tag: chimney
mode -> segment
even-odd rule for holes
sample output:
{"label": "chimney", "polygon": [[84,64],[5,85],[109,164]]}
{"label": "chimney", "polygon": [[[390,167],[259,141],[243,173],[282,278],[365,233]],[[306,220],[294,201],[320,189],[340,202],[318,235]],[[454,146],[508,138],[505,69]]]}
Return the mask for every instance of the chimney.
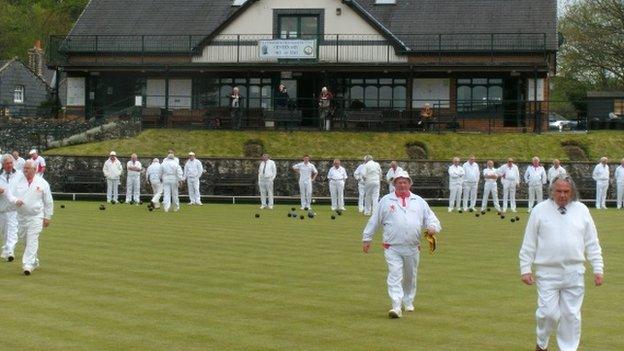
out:
{"label": "chimney", "polygon": [[43,70],[44,58],[43,56],[44,52],[42,48],[42,44],[41,40],[35,40],[34,47],[28,50],[28,67],[37,75],[41,77],[43,74]]}

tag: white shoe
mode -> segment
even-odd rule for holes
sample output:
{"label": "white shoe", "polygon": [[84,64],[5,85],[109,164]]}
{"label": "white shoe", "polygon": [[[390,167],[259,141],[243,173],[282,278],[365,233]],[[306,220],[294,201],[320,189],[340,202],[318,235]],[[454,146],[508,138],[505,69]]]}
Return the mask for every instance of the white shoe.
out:
{"label": "white shoe", "polygon": [[267,206],[264,205],[260,206],[260,209],[265,209],[266,207]]}
{"label": "white shoe", "polygon": [[400,308],[396,309],[393,309],[389,310],[388,315],[389,317],[394,319],[403,317],[402,316],[402,312]]}
{"label": "white shoe", "polygon": [[195,203],[191,202],[187,204],[190,206],[195,205]]}
{"label": "white shoe", "polygon": [[269,210],[273,210],[273,206],[268,206]]}
{"label": "white shoe", "polygon": [[338,210],[342,211],[346,211],[346,208],[343,207]]}
{"label": "white shoe", "polygon": [[332,211],[336,211],[336,208],[332,207],[331,210]]}
{"label": "white shoe", "polygon": [[304,207],[300,207],[301,210],[304,210]]}
{"label": "white shoe", "polygon": [[203,206],[203,203],[199,202],[197,202],[196,205],[201,206]]}
{"label": "white shoe", "polygon": [[363,213],[364,211],[364,209],[358,209],[359,214],[360,213]]}
{"label": "white shoe", "polygon": [[408,312],[414,312],[414,310],[415,310],[413,305],[408,305],[404,307],[405,311]]}
{"label": "white shoe", "polygon": [[452,208],[448,208],[448,211],[449,213],[453,211],[453,209]]}

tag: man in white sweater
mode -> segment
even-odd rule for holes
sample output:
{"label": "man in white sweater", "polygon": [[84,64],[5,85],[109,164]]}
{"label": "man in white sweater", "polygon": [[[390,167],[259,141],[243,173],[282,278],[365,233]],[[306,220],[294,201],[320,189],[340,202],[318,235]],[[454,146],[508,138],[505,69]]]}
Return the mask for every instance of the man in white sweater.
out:
{"label": "man in white sweater", "polygon": [[175,156],[171,150],[166,159],[164,159],[161,165],[163,184],[163,210],[167,213],[173,204],[173,211],[176,212],[180,209],[179,200],[179,186],[183,179],[183,171],[178,160]]}
{"label": "man in white sweater", "polygon": [[465,174],[464,168],[460,166],[460,160],[457,156],[452,159],[452,165],[448,168],[449,180],[449,201],[448,212],[452,212],[455,207],[458,210],[462,209],[460,204],[462,191],[463,182],[463,178]]}
{"label": "man in white sweater", "polygon": [[331,199],[331,211],[339,210],[343,211],[345,210],[344,203],[344,188],[346,180],[348,176],[346,170],[342,167],[339,159],[335,159],[333,162],[333,165],[328,172],[327,179],[328,179]]}
{"label": "man in white sweater", "polygon": [[363,173],[363,177],[365,184],[365,209],[364,214],[368,216],[372,215],[377,208],[380,194],[380,184],[382,175],[382,171],[379,163],[375,162],[371,155],[366,155],[364,159],[365,163]]}
{"label": "man in white sweater", "polygon": [[555,178],[561,175],[563,175],[567,174],[567,171],[561,166],[560,162],[561,161],[557,159],[553,159],[553,164],[547,173],[549,182],[549,184],[552,184]]}
{"label": "man in white sweater", "polygon": [[609,184],[610,172],[609,167],[607,163],[608,161],[607,157],[602,157],[599,164],[596,165],[593,171],[592,176],[596,183],[596,196],[595,207],[598,209],[606,209],[606,198]]}
{"label": "man in white sweater", "polygon": [[276,177],[276,165],[274,161],[269,158],[271,157],[267,154],[262,154],[261,160],[258,171],[258,182],[260,193],[261,201],[261,205],[260,209],[264,209],[268,207],[269,209],[273,209],[274,203],[274,181]]}
{"label": "man in white sweater", "polygon": [[470,155],[468,161],[463,164],[463,168],[465,173],[463,180],[463,207],[464,211],[470,210],[475,211],[476,209],[478,185],[480,177],[480,170],[478,165],[475,161],[475,155]]}
{"label": "man in white sweater", "polygon": [[363,232],[363,251],[368,254],[375,231],[381,226],[383,230],[383,240],[384,254],[388,267],[388,275],[387,279],[388,293],[391,299],[392,307],[388,313],[390,318],[400,318],[402,314],[402,306],[406,312],[414,311],[413,303],[416,293],[417,271],[419,260],[421,233],[425,230],[434,235],[441,230],[440,222],[427,203],[421,197],[410,192],[412,181],[408,173],[403,171],[396,174],[394,180],[395,192],[385,195],[381,200],[377,209],[369,220]]}
{"label": "man in white sweater", "polygon": [[354,178],[357,182],[358,190],[358,212],[363,213],[365,209],[365,197],[366,193],[365,189],[364,172],[364,168],[365,164],[363,163],[358,166],[354,172]]}
{"label": "man in white sweater", "polygon": [[614,177],[616,181],[617,199],[617,209],[621,209],[623,204],[624,196],[624,159],[622,159],[621,162],[620,166],[617,167],[614,174]]}
{"label": "man in white sweater", "polygon": [[41,177],[37,175],[37,166],[34,161],[29,160],[24,163],[23,175],[15,180],[10,187],[10,198],[17,208],[17,217],[19,229],[18,236],[25,238],[25,249],[22,260],[23,266],[23,274],[30,275],[39,265],[39,261],[37,256],[39,243],[39,236],[42,230],[49,226],[53,212],[53,200],[48,182]]}
{"label": "man in white sweater", "polygon": [[517,165],[515,165],[512,158],[508,158],[507,163],[499,167],[498,172],[501,178],[501,182],[503,186],[503,198],[502,211],[503,213],[507,211],[508,203],[509,198],[509,204],[512,212],[516,212],[516,203],[515,198],[516,192],[516,188],[520,181],[519,171]]}
{"label": "man in white sweater", "polygon": [[117,158],[117,155],[115,151],[111,151],[107,160],[104,164],[103,169],[103,173],[107,181],[107,203],[112,203],[114,204],[118,202],[118,190],[120,177],[123,170],[121,163]]}
{"label": "man in white sweater", "polygon": [[153,196],[151,200],[151,203],[154,208],[160,208],[160,199],[162,195],[163,191],[162,176],[162,170],[160,162],[158,158],[154,158],[151,164],[146,171],[146,180],[150,185],[152,189]]}
{"label": "man in white sweater", "polygon": [[501,210],[498,198],[497,180],[499,176],[497,169],[494,168],[494,164],[492,160],[488,160],[486,166],[483,171],[484,183],[483,197],[482,202],[481,211],[486,210],[489,196],[492,195],[492,200],[495,208],[499,213]]}
{"label": "man in white sweater", "polygon": [[535,204],[541,202],[543,199],[543,185],[547,183],[547,176],[544,167],[540,165],[540,159],[536,156],[532,158],[532,165],[528,166],[525,172],[524,177],[525,183],[527,183],[528,189],[528,208],[527,212],[530,212],[534,205]]}
{"label": "man in white sweater", "polygon": [[389,193],[395,192],[394,191],[394,187],[393,182],[395,175],[399,172],[404,170],[399,166],[398,165],[397,161],[391,161],[390,167],[387,173],[386,174],[386,181],[388,185]]}
{"label": "man in white sweater", "polygon": [[139,205],[140,199],[140,179],[141,173],[143,169],[141,164],[136,153],[131,154],[131,159],[127,163],[126,197],[125,203]]}
{"label": "man in white sweater", "polygon": [[22,176],[22,172],[14,169],[14,157],[8,154],[4,154],[1,159],[2,167],[2,172],[0,175],[0,233],[3,237],[2,244],[2,250],[0,257],[1,258],[11,263],[14,259],[14,250],[18,240],[18,226],[16,209],[10,201],[8,193],[11,185],[16,179]]}
{"label": "man in white sweater", "polygon": [[189,158],[184,166],[183,175],[187,182],[188,193],[189,197],[189,205],[197,205],[202,206],[200,190],[200,179],[203,174],[204,170],[203,166],[200,160],[196,159],[195,153],[191,151],[189,154]]}
{"label": "man in white sweater", "polygon": [[587,207],[577,200],[576,186],[570,176],[565,175],[557,177],[550,187],[550,199],[535,206],[530,215],[526,228],[523,243],[519,253],[521,280],[528,285],[536,283],[538,292],[538,307],[536,313],[537,329],[537,343],[536,350],[547,350],[550,335],[556,328],[558,345],[560,351],[575,351],[579,345],[581,329],[581,309],[584,293],[584,284],[585,260],[589,261],[593,269],[595,286],[600,286],[603,282],[603,259],[595,225]]}
{"label": "man in white sweater", "polygon": [[310,159],[309,155],[304,155],[302,162],[295,164],[292,168],[299,176],[299,183],[301,203],[301,210],[307,210],[311,208],[311,204],[313,191],[313,183],[317,176],[318,172],[314,164],[310,163]]}

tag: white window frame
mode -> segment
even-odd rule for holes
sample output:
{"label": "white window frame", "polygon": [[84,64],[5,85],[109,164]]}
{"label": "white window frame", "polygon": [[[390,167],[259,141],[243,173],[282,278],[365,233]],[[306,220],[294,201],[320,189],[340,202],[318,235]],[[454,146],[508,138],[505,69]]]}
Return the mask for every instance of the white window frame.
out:
{"label": "white window frame", "polygon": [[25,89],[24,85],[17,85],[14,90],[14,100],[13,98],[14,103],[16,103],[23,104],[25,99]]}
{"label": "white window frame", "polygon": [[232,6],[241,6],[248,0],[233,0]]}
{"label": "white window frame", "polygon": [[396,0],[376,0],[375,3],[376,4],[396,4]]}

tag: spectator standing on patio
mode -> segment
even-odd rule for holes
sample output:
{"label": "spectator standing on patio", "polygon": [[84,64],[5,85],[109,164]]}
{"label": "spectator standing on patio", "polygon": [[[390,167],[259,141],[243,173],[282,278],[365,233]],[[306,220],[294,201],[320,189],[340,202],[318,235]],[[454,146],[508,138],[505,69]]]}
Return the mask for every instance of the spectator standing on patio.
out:
{"label": "spectator standing on patio", "polygon": [[592,176],[596,183],[596,200],[595,205],[597,209],[606,209],[606,198],[609,184],[610,172],[609,167],[607,163],[608,161],[607,157],[602,157],[599,164],[596,165],[593,171]]}
{"label": "spectator standing on patio", "polygon": [[423,130],[428,131],[429,131],[433,130],[432,125],[433,127],[433,110],[430,105],[429,103],[425,103],[423,107],[420,112],[420,119],[419,124],[423,125],[422,126]]}
{"label": "spectator standing on patio", "polygon": [[243,102],[243,98],[240,94],[238,87],[234,87],[231,94],[229,98],[230,100],[229,104],[230,108],[230,115],[232,128],[237,130],[242,128],[242,107],[244,106]]}
{"label": "spectator standing on patio", "polygon": [[284,84],[280,84],[277,91],[275,99],[275,103],[276,109],[287,109],[288,107],[289,95],[286,88]]}
{"label": "spectator standing on patio", "polygon": [[321,129],[328,131],[330,130],[331,122],[330,118],[332,113],[331,105],[333,98],[333,94],[329,91],[327,87],[323,87],[319,99],[319,114]]}

